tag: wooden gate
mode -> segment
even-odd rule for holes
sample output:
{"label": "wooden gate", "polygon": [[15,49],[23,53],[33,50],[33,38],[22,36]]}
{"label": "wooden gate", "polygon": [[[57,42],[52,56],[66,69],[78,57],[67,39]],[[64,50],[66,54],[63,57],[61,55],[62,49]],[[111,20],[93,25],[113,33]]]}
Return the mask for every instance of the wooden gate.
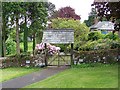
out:
{"label": "wooden gate", "polygon": [[48,55],[47,60],[47,66],[70,66],[71,64],[71,55],[69,54],[65,55],[65,54],[58,53],[57,55]]}
{"label": "wooden gate", "polygon": [[65,54],[62,52],[61,54],[60,52],[56,54],[50,55],[47,50],[46,48],[45,50],[39,51],[40,50],[36,51],[34,58],[34,61],[36,66],[70,66],[71,64],[71,54],[69,53],[70,54]]}

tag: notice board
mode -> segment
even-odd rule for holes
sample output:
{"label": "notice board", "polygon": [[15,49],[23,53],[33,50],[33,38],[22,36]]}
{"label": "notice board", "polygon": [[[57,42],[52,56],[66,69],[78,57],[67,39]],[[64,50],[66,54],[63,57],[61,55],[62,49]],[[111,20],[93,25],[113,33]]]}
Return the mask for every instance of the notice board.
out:
{"label": "notice board", "polygon": [[72,29],[57,29],[53,30],[44,30],[43,32],[43,36],[42,41],[43,43],[47,43],[60,44],[65,44],[74,43],[74,30]]}

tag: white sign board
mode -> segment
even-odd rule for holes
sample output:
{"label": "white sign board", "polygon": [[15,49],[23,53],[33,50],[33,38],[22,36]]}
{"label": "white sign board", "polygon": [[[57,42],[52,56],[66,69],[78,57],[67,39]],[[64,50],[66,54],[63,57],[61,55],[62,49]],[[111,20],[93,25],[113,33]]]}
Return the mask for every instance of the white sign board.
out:
{"label": "white sign board", "polygon": [[43,36],[42,41],[43,43],[47,43],[60,44],[65,44],[74,43],[74,30],[70,29],[60,29],[56,30],[47,30],[43,31]]}

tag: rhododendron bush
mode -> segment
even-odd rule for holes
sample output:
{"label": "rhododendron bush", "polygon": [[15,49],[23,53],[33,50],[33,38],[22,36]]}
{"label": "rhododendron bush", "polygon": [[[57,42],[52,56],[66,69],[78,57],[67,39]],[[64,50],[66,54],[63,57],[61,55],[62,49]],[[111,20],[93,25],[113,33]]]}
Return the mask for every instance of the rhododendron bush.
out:
{"label": "rhododendron bush", "polygon": [[[46,43],[46,46],[48,50],[48,53],[52,55],[55,54],[57,54],[60,50],[62,48],[49,44],[50,43]],[[38,50],[42,51],[45,50],[45,43],[39,43],[41,44],[36,44],[36,45],[35,49]]]}

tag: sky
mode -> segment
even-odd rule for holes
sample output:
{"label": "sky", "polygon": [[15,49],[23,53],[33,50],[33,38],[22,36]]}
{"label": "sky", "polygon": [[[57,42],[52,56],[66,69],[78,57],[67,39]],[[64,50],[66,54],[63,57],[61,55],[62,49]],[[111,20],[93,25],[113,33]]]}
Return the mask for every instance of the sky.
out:
{"label": "sky", "polygon": [[79,15],[80,15],[81,19],[81,22],[83,22],[83,21],[88,19],[88,14],[90,13],[91,9],[91,4],[92,4],[94,0],[48,0],[52,3],[55,4],[56,8],[56,10],[60,9],[62,7],[69,6],[75,9],[75,13]]}

